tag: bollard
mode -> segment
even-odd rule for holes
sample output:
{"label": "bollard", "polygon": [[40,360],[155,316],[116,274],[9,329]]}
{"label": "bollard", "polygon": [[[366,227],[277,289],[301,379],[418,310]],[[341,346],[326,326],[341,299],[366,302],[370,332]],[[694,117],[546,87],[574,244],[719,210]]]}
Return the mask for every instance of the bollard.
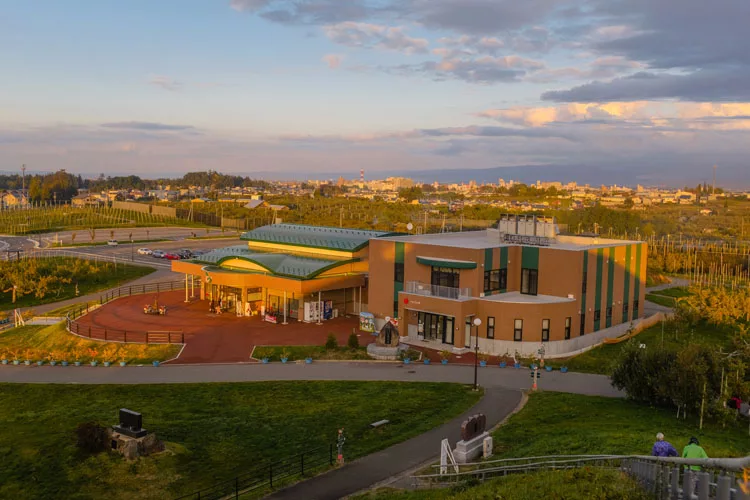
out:
{"label": "bollard", "polygon": [[686,469],[683,475],[682,490],[682,499],[689,499],[692,497],[693,489],[693,477],[694,473],[691,469]]}
{"label": "bollard", "polygon": [[723,475],[717,478],[716,500],[730,500],[731,496],[731,488],[732,478],[729,476]]}
{"label": "bollard", "polygon": [[679,480],[680,470],[679,466],[672,468],[671,481],[670,495],[673,500],[679,500],[680,496]]}
{"label": "bollard", "polygon": [[710,482],[710,474],[706,472],[701,472],[697,474],[698,478],[697,493],[699,500],[709,500]]}

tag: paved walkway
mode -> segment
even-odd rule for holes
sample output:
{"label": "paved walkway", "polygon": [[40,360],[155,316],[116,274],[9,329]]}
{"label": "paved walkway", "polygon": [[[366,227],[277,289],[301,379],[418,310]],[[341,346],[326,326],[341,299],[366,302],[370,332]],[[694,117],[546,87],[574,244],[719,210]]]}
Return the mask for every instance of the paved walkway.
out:
{"label": "paved walkway", "polygon": [[[315,362],[308,365],[303,363],[285,364],[278,363],[262,364],[191,365],[135,366],[122,367],[26,366],[0,365],[0,382],[23,383],[127,384],[141,384],[267,381],[290,380],[339,380],[384,381],[446,382],[473,383],[473,366],[453,365],[429,365],[417,364],[407,365],[385,362]],[[612,387],[608,377],[601,375],[554,371],[543,372],[538,386],[543,390],[613,397],[623,397],[623,393]],[[484,387],[518,390],[529,389],[531,385],[530,370],[488,366],[478,369],[478,382]]]}
{"label": "paved walkway", "polygon": [[690,284],[690,280],[683,278],[679,278],[671,277],[669,283],[661,284],[646,288],[646,292],[648,293],[675,287],[688,287]]}
{"label": "paved walkway", "polygon": [[491,428],[508,416],[521,402],[521,392],[494,387],[487,389],[483,398],[468,411],[445,424],[411,439],[347,464],[343,467],[296,484],[272,494],[266,498],[278,500],[296,500],[302,498],[312,500],[337,499],[352,494],[404,472],[418,467],[438,457],[442,439],[448,438],[452,446],[460,439],[460,425],[469,416],[481,412],[487,417],[487,427]]}

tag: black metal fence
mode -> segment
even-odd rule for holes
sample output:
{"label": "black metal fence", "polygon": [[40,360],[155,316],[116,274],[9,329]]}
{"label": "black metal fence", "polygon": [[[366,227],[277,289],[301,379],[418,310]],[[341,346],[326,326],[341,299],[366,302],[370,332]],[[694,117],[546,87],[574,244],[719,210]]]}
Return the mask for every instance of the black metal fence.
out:
{"label": "black metal fence", "polygon": [[244,496],[259,495],[265,491],[287,484],[292,480],[298,480],[312,473],[321,469],[333,466],[336,460],[336,449],[333,443],[331,445],[313,449],[276,461],[261,465],[227,480],[217,483],[211,486],[177,498],[176,500],[216,500],[232,498],[238,499]]}
{"label": "black metal fence", "polygon": [[138,285],[128,285],[113,289],[100,296],[99,303],[103,305],[112,300],[122,297],[141,294],[165,292],[179,290],[185,288],[185,282],[181,280],[176,281],[149,283]]}

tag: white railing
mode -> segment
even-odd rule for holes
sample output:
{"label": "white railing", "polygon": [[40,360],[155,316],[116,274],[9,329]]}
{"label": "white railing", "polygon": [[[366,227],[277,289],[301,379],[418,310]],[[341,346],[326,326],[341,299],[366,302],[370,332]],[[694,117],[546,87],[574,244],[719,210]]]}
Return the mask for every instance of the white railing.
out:
{"label": "white railing", "polygon": [[471,298],[472,289],[468,287],[466,288],[457,288],[430,284],[417,281],[410,281],[405,283],[404,292],[425,296],[431,296],[456,300],[466,299]]}

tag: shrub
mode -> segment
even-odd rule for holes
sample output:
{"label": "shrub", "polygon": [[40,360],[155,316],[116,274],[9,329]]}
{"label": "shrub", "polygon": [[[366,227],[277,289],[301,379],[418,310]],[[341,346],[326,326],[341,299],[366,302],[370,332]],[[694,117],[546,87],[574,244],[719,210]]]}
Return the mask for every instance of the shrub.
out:
{"label": "shrub", "polygon": [[348,339],[348,346],[349,348],[354,350],[359,348],[359,341],[357,336],[355,333],[351,333]]}
{"label": "shrub", "polygon": [[333,333],[329,333],[325,344],[325,348],[328,350],[333,350],[338,348],[338,343],[336,338]]}
{"label": "shrub", "polygon": [[109,436],[107,428],[95,422],[91,421],[80,424],[77,428],[76,433],[77,438],[76,445],[80,450],[90,453],[98,453],[109,449]]}

